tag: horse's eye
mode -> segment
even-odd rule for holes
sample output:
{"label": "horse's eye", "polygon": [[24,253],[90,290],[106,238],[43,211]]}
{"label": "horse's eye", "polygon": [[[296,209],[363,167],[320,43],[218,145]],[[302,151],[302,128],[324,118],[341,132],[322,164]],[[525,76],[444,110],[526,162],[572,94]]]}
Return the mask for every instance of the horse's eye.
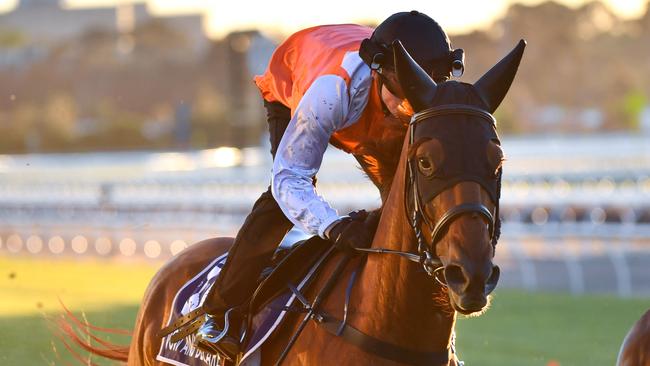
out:
{"label": "horse's eye", "polygon": [[428,158],[424,157],[419,157],[417,160],[419,170],[423,175],[428,176],[432,175],[434,171],[434,168],[431,162]]}

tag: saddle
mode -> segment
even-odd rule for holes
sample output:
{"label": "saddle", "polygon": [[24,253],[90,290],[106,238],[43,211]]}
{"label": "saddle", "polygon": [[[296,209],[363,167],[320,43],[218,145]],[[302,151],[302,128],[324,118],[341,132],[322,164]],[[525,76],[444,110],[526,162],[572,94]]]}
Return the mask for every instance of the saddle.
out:
{"label": "saddle", "polygon": [[[243,313],[248,321],[243,330],[248,339],[254,316],[282,294],[286,294],[288,287],[301,281],[317,261],[324,256],[328,249],[332,248],[331,243],[318,237],[313,237],[299,242],[289,247],[280,247],[273,256],[270,266],[265,269],[260,276],[257,287],[249,301],[246,302],[247,306],[240,307],[239,311]],[[196,332],[202,324],[205,311],[201,305],[195,309],[177,318],[159,332],[161,338],[171,334],[170,341],[175,343]]]}
{"label": "saddle", "polygon": [[318,259],[322,257],[327,250],[331,248],[332,244],[328,241],[316,236],[297,243],[288,249],[280,249],[274,256],[274,264],[263,273],[260,282],[249,303],[249,315],[254,315],[287,289],[287,284],[295,284],[303,278]]}

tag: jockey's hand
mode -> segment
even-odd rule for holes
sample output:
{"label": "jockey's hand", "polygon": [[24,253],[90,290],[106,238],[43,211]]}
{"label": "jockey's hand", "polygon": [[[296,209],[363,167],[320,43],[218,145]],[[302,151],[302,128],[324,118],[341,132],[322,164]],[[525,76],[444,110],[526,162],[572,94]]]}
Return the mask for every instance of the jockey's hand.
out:
{"label": "jockey's hand", "polygon": [[380,214],[379,210],[368,213],[363,210],[350,213],[348,217],[344,218],[331,228],[328,235],[329,239],[338,249],[353,255],[358,253],[353,248],[368,248],[372,243],[373,239],[379,220]]}

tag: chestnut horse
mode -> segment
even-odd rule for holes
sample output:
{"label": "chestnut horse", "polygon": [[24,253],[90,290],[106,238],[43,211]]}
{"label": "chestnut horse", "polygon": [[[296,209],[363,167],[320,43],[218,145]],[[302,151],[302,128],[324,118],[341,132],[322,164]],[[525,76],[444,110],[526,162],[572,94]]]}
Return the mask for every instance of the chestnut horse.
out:
{"label": "chestnut horse", "polygon": [[[399,42],[393,44],[396,71],[404,93],[416,112],[404,141],[388,194],[384,196],[380,221],[371,248],[351,261],[362,265],[343,267],[340,278],[317,310],[339,319],[344,319],[343,305],[347,303],[347,326],[362,335],[364,346],[333,334],[316,321],[309,321],[290,348],[284,349],[306,315],[293,313],[262,347],[262,364],[273,364],[282,359],[282,365],[419,365],[458,365],[453,345],[456,314],[479,314],[487,308],[489,294],[498,282],[499,270],[492,262],[498,231],[498,205],[503,154],[496,136],[495,123],[492,114],[505,96],[514,78],[526,43],[521,40],[518,46],[474,84],[449,81],[437,85],[412,59]],[[216,257],[228,250],[233,238],[216,238],[192,245],[161,268],[148,286],[141,305],[129,348],[107,348],[100,350],[77,339],[89,351],[133,365],[163,365],[155,359],[162,342],[157,335],[170,315],[170,305],[178,289]],[[304,295],[311,300],[330,278],[342,254],[336,254],[334,260],[329,261]],[[357,267],[356,282],[347,294],[348,279]]]}
{"label": "chestnut horse", "polygon": [[650,366],[650,310],[648,310],[633,326],[625,337],[618,356],[616,366]]}

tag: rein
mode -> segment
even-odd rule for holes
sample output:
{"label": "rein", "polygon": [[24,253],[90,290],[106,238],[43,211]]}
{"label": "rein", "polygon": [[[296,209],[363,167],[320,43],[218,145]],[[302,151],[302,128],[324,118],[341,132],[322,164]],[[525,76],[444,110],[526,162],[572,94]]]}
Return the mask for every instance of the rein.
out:
{"label": "rein", "polygon": [[[364,333],[347,323],[349,307],[352,291],[358,272],[358,268],[353,271],[346,289],[343,320],[339,320],[318,308],[320,302],[329,292],[337,281],[342,271],[346,266],[351,257],[344,255],[326,284],[320,289],[312,305],[298,293],[290,287],[304,307],[298,311],[308,313],[301,323],[275,365],[277,366],[281,364],[300,333],[304,328],[308,320],[313,319],[317,325],[336,337],[340,337],[347,342],[355,345],[368,353],[374,354],[382,358],[405,364],[416,366],[447,364],[455,353],[454,338],[452,338],[451,346],[442,351],[419,351],[398,346]],[[385,253],[399,254],[404,252],[385,250]],[[420,260],[415,258],[416,263]]]}

